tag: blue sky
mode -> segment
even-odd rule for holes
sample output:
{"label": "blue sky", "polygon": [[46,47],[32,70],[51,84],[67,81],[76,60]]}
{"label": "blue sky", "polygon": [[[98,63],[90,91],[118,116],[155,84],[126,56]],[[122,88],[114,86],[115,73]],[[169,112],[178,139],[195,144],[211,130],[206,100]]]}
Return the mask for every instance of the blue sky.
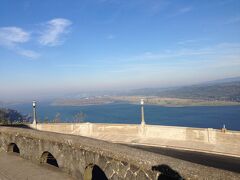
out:
{"label": "blue sky", "polygon": [[166,87],[192,84],[217,79],[240,76],[240,0],[204,0],[200,1],[168,0],[60,0],[0,0],[0,99],[14,99],[41,98],[51,96],[85,91],[120,90],[150,87]]}

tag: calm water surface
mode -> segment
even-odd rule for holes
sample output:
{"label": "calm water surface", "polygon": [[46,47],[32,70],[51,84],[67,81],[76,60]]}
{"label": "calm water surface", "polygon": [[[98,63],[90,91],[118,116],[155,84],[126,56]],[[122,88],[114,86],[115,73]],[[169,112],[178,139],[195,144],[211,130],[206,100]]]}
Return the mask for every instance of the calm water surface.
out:
{"label": "calm water surface", "polygon": [[[201,107],[166,107],[151,105],[145,105],[145,119],[146,123],[151,124],[163,125],[178,126],[196,127],[207,128],[222,128],[223,124],[225,124],[227,129],[240,130],[240,106],[221,106],[213,107],[209,106]],[[52,106],[43,103],[39,103],[37,109],[37,115],[41,122],[46,117],[51,120],[55,117],[57,113],[61,113],[60,114],[61,121],[67,122],[73,120],[76,113],[82,112],[86,115],[85,122],[106,123],[124,123],[135,124],[140,123],[140,105],[126,104],[112,104],[104,105],[82,106]],[[8,107],[17,110],[24,114],[31,114],[32,110],[31,103],[27,104],[15,105]]]}

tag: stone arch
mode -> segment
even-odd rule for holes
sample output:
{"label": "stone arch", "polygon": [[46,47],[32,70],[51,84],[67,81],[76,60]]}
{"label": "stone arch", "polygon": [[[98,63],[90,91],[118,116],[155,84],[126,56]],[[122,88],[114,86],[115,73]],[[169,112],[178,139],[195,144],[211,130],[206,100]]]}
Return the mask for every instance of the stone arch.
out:
{"label": "stone arch", "polygon": [[56,167],[59,167],[58,163],[56,159],[50,152],[46,151],[44,153],[43,151],[40,161],[40,163],[45,164],[45,163]]}
{"label": "stone arch", "polygon": [[84,180],[106,180],[108,179],[105,173],[98,165],[94,164],[90,164],[85,168],[84,175]]}
{"label": "stone arch", "polygon": [[12,152],[18,154],[20,154],[20,151],[18,146],[16,145],[18,144],[12,143],[11,143],[8,145],[7,152]]}

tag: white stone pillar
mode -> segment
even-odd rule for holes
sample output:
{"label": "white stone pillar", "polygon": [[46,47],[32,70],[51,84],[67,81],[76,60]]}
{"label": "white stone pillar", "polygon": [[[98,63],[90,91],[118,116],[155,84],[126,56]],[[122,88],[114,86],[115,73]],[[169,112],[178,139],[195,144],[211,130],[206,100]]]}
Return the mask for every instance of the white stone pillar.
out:
{"label": "white stone pillar", "polygon": [[36,101],[33,101],[32,106],[33,104],[33,125],[37,126],[35,125],[37,125],[36,112]]}
{"label": "white stone pillar", "polygon": [[144,111],[144,101],[145,100],[141,99],[141,125],[145,125]]}

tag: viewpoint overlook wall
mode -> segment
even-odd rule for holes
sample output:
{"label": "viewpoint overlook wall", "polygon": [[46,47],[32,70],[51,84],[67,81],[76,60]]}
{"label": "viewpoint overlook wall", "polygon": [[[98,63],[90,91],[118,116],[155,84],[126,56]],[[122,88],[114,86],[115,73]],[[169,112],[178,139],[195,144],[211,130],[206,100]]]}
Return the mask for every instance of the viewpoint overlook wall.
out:
{"label": "viewpoint overlook wall", "polygon": [[50,123],[48,124],[43,124],[31,125],[31,127],[43,131],[48,131],[69,134],[85,136],[93,138],[98,139],[114,142],[128,144],[138,144],[154,146],[165,146],[175,148],[206,152],[236,156],[240,157],[240,131],[230,131],[228,130],[224,132],[220,130],[209,128],[198,128],[178,127],[170,126],[148,125],[124,124],[114,124],[80,123]]}
{"label": "viewpoint overlook wall", "polygon": [[0,127],[0,152],[17,152],[22,157],[39,164],[48,163],[57,166],[61,170],[66,172],[76,179],[91,179],[92,176],[100,176],[104,179],[157,179],[165,178],[182,179],[240,179],[240,174],[204,166],[165,156],[151,153],[116,144],[106,142],[85,137],[49,132],[45,132],[28,129],[5,127]]}

